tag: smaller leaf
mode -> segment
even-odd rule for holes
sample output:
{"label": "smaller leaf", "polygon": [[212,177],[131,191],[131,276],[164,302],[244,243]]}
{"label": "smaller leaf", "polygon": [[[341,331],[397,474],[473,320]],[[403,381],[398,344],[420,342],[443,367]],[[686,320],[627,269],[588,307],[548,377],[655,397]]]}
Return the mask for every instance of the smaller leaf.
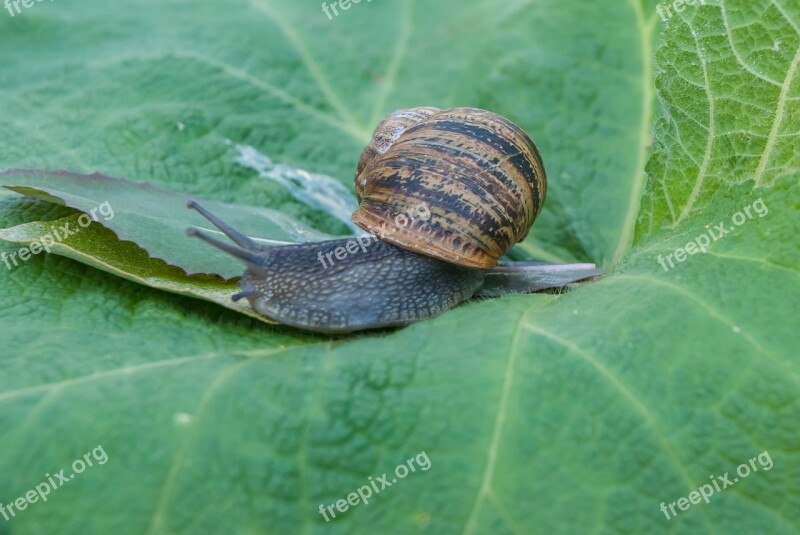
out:
{"label": "smaller leaf", "polygon": [[[197,241],[187,238],[185,230],[193,225],[214,232],[203,218],[186,207],[189,196],[143,183],[105,176],[98,173],[87,175],[58,171],[12,169],[0,174],[0,185],[29,197],[68,206],[93,215],[93,219],[114,232],[120,240],[131,241],[143,249],[152,257],[181,268],[189,275],[201,273],[216,274],[228,279],[242,275],[242,266],[223,253],[211,250]],[[291,217],[273,210],[250,206],[235,206],[215,201],[196,199],[243,234],[264,238],[260,242],[273,245],[327,240],[334,237],[308,227]]]}
{"label": "smaller leaf", "polygon": [[[154,288],[213,302],[268,323],[274,322],[254,312],[246,301],[234,302],[230,297],[239,289],[234,282],[228,281],[217,275],[200,274],[188,275],[181,269],[167,264],[162,260],[149,257],[145,251],[132,242],[119,240],[112,231],[95,222],[83,228],[78,221],[82,214],[77,213],[71,216],[52,221],[36,221],[0,230],[0,239],[27,246],[37,243],[36,249],[43,249],[42,245],[47,244],[47,251],[67,257],[128,280]],[[20,261],[9,256],[4,259],[12,267]],[[71,235],[63,237],[66,224]]]}

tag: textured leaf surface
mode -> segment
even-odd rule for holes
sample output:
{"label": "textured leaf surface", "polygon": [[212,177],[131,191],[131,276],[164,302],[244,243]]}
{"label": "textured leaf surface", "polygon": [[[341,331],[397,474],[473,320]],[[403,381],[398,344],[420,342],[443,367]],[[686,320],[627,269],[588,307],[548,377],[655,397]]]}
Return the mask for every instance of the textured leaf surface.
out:
{"label": "textured leaf surface", "polygon": [[659,48],[657,82],[664,105],[664,113],[658,120],[658,150],[647,166],[651,178],[637,224],[640,238],[659,228],[674,227],[694,210],[704,207],[717,191],[751,179],[757,186],[772,184],[776,179],[800,170],[800,11],[796,0],[756,0],[746,3],[719,0],[711,5],[686,10],[669,19],[670,29],[667,35],[667,46]]}
{"label": "textured leaf surface", "polygon": [[[686,196],[693,173],[679,158],[706,138],[682,140],[664,118],[657,125],[649,183],[643,174],[651,115],[649,46],[657,19],[653,3],[537,0],[510,4],[454,2],[361,2],[329,22],[316,4],[143,2],[134,5],[43,3],[21,16],[0,18],[3,49],[0,124],[3,167],[61,168],[145,179],[190,195],[271,208],[336,234],[348,231],[339,221],[305,211],[287,191],[235,163],[237,143],[267,152],[273,160],[338,177],[348,184],[367,133],[381,115],[396,107],[422,104],[479,106],[507,115],[531,132],[544,154],[551,180],[546,209],[526,246],[530,253],[566,260],[621,261],[604,279],[565,294],[519,296],[476,302],[398,332],[331,340],[260,323],[212,304],[159,292],[57,256],[39,256],[1,277],[0,428],[4,429],[0,473],[0,502],[7,503],[100,443],[110,458],[0,526],[0,533],[767,533],[799,533],[800,453],[796,305],[800,298],[798,234],[800,195],[792,150],[772,151],[758,190],[744,180],[765,146],[762,137],[744,134],[724,156],[730,180],[705,189],[684,218],[669,220],[662,191]],[[668,24],[658,63],[665,118],[676,101],[691,110],[708,109],[703,91],[670,91],[667,82],[714,58],[731,77],[743,70],[730,43],[686,48],[691,33],[726,34],[722,7],[709,1],[705,7],[688,7]],[[796,51],[797,7],[783,0],[783,19],[774,15],[777,4],[741,0],[723,5],[746,29],[733,35],[771,66],[764,32]],[[757,472],[669,521],[658,509],[767,449],[775,467]],[[318,511],[424,450],[431,460],[430,471],[416,472],[326,524]],[[769,209],[666,273],[657,261],[760,198]],[[734,120],[751,133],[776,109],[756,105],[765,95],[755,78],[742,75],[730,88],[744,105],[734,116],[716,115],[717,127]],[[1,195],[0,227],[66,216]],[[787,98],[780,137],[790,144],[799,124]],[[638,210],[638,191],[645,191],[634,251],[628,251]],[[764,5],[774,14],[760,25],[752,22]],[[658,162],[677,162],[662,173]]]}

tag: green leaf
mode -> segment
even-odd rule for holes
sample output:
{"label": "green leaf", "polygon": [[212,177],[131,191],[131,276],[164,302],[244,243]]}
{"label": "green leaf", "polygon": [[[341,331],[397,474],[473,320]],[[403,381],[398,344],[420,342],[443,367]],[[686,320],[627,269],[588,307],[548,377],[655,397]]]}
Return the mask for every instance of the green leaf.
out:
{"label": "green leaf", "polygon": [[[0,533],[624,533],[797,533],[800,454],[796,306],[800,296],[797,147],[797,77],[789,77],[783,110],[738,60],[737,54],[783,82],[793,62],[772,62],[768,44],[777,35],[790,58],[797,54],[799,9],[788,1],[738,0],[686,6],[669,21],[653,68],[647,51],[660,23],[653,2],[416,2],[358,2],[329,22],[316,4],[151,2],[83,5],[79,15],[67,3],[38,3],[21,15],[0,18],[2,83],[2,166],[60,168],[145,179],[174,191],[253,206],[268,206],[316,228],[348,231],[336,218],[307,211],[287,189],[236,163],[235,144],[250,145],[278,162],[349,181],[366,137],[381,115],[396,107],[422,104],[481,106],[508,116],[530,131],[542,150],[551,179],[546,208],[524,248],[561,260],[595,260],[612,267],[605,278],[565,294],[514,296],[476,302],[400,331],[331,339],[264,324],[213,304],[147,288],[55,255],[41,255],[1,276],[0,415],[5,455],[0,456],[0,502],[8,504],[100,444],[109,457],[1,524]],[[714,115],[716,133],[736,122],[742,137],[714,140],[707,171],[729,180],[706,180],[685,217],[670,219],[665,194],[687,200],[699,174],[682,155],[704,150],[708,139],[677,126],[678,106],[699,116],[709,111],[707,95],[679,79],[698,72],[700,58],[726,90]],[[658,505],[673,502],[766,451],[774,462],[668,520]],[[328,522],[317,511],[342,499],[424,451],[431,463]],[[735,229],[665,272],[658,262],[719,225]],[[3,201],[1,227],[54,216],[43,207]],[[662,113],[654,133],[655,153],[644,175],[653,103],[650,71],[658,73]],[[781,124],[758,186],[754,174],[778,116]],[[759,198],[768,211],[762,218],[754,207]]]}
{"label": "green leaf", "polygon": [[[153,258],[181,268],[188,274],[216,274],[228,279],[242,274],[242,267],[228,255],[186,238],[186,229],[193,225],[203,228],[210,226],[206,220],[186,207],[189,197],[166,189],[96,174],[84,175],[62,171],[52,172],[16,169],[0,174],[0,185],[33,198],[66,205],[85,212],[83,227],[95,221],[112,230],[120,240],[130,241],[142,248]],[[330,239],[330,235],[305,227],[290,217],[272,210],[249,206],[235,206],[197,199],[198,201],[242,233],[262,238],[262,243],[281,244]],[[84,250],[98,250],[89,242],[84,242]],[[210,231],[222,235],[212,227]],[[146,271],[150,266],[142,266]]]}
{"label": "green leaf", "polygon": [[[86,226],[79,223],[80,213],[49,222],[37,221],[0,230],[0,238],[7,241],[28,246],[27,250],[38,254],[43,251],[68,257],[125,279],[154,288],[182,295],[201,298],[269,323],[275,322],[254,312],[250,306],[242,301],[235,302],[230,298],[238,289],[235,283],[227,281],[220,276],[199,274],[188,275],[183,270],[151,257],[142,249],[132,242],[119,240],[114,233],[97,222],[92,222]],[[17,268],[24,262],[18,255],[2,257],[7,269]],[[57,240],[66,225],[71,235]]]}

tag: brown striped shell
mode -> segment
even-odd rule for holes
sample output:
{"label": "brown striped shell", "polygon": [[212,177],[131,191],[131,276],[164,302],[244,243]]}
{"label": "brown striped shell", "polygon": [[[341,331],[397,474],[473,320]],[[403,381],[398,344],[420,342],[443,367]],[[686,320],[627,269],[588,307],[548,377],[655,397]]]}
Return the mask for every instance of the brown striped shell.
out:
{"label": "brown striped shell", "polygon": [[360,204],[352,219],[360,227],[386,241],[404,249],[466,267],[490,268],[516,243],[525,238],[545,199],[546,179],[543,163],[536,146],[523,130],[508,120],[494,113],[474,108],[456,108],[444,110],[426,107],[395,111],[381,122],[360,159],[356,179],[356,191]]}

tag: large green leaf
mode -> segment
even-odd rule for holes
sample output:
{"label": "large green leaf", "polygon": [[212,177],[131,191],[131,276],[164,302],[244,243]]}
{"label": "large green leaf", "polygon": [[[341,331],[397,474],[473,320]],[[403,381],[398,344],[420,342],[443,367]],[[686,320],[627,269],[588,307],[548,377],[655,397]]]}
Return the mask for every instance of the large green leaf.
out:
{"label": "large green leaf", "polygon": [[[480,106],[508,115],[530,131],[542,150],[551,180],[547,206],[525,248],[539,257],[598,261],[611,268],[608,277],[565,294],[514,296],[474,303],[397,332],[332,340],[260,323],[215,305],[153,290],[57,256],[38,257],[5,274],[0,291],[2,333],[0,500],[5,505],[100,444],[109,458],[0,526],[0,533],[743,533],[797,533],[800,472],[797,335],[792,305],[800,299],[797,161],[797,75],[787,75],[793,63],[771,63],[763,43],[777,38],[789,58],[797,55],[799,9],[788,2],[734,1],[687,7],[668,22],[656,70],[648,60],[657,17],[654,3],[539,0],[514,4],[410,1],[360,2],[330,22],[315,3],[146,2],[112,5],[87,0],[80,6],[39,2],[20,16],[0,18],[2,167],[61,168],[148,180],[191,195],[273,208],[319,228],[348,231],[339,221],[304,209],[288,191],[236,163],[235,143],[257,147],[277,161],[349,180],[367,134],[380,116],[395,107],[424,104]],[[687,215],[670,220],[662,192],[685,196],[698,179],[681,156],[707,139],[675,135],[686,127],[658,122],[648,184],[643,172],[653,107],[651,72],[659,71],[664,118],[677,116],[677,107],[709,111],[703,93],[666,88],[704,61],[709,80],[738,75],[728,88],[742,109],[714,117],[716,132],[735,121],[743,133],[736,143],[712,144],[714,174],[724,159],[730,181],[705,181]],[[668,521],[658,509],[767,450],[775,467],[761,470]],[[327,523],[317,509],[341,499],[424,450],[431,464]],[[1,193],[0,227],[67,216]],[[658,261],[722,222],[735,230],[665,273]],[[771,106],[756,77],[745,77],[737,53],[783,83],[783,106]],[[769,211],[735,225],[736,214],[760,201]],[[770,155],[759,128],[780,117]],[[750,56],[722,40],[703,41],[704,36],[724,35],[730,21],[733,43],[747,45]],[[744,182],[755,161],[766,161],[761,180]],[[629,250],[643,192],[635,250]],[[696,35],[701,46],[685,46]]]}

